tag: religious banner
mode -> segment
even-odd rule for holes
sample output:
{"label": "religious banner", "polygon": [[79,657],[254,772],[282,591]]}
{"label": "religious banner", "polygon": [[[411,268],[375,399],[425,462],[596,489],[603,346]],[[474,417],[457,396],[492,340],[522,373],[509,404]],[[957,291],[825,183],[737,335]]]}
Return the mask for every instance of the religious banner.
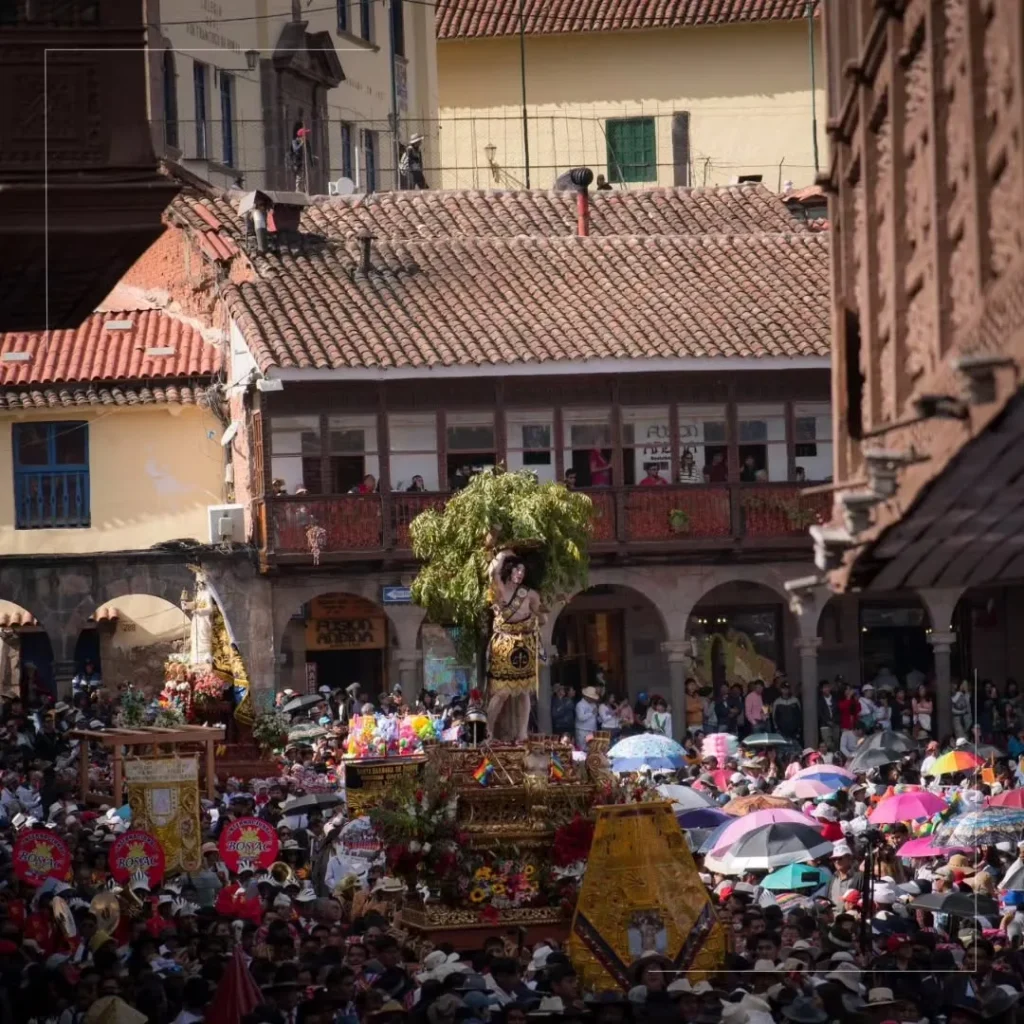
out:
{"label": "religious banner", "polygon": [[163,880],[165,872],[165,858],[163,850],[157,838],[148,832],[133,829],[120,835],[111,846],[108,859],[110,873],[116,882],[124,886],[136,872],[142,872],[146,875],[150,885],[155,888]]}
{"label": "religious banner", "polygon": [[625,992],[631,987],[630,965],[645,956],[659,956],[674,970],[687,973],[692,982],[723,966],[726,949],[726,937],[668,801],[598,807],[595,832],[572,925],[568,952],[579,974],[582,989],[593,991],[620,989]]}
{"label": "religious banner", "polygon": [[49,829],[31,829],[19,833],[13,848],[13,866],[16,877],[26,884],[34,887],[39,886],[48,878],[67,880],[71,866],[71,851],[64,839]]}
{"label": "religious banner", "polygon": [[273,825],[259,818],[253,817],[243,817],[230,822],[221,832],[219,847],[222,859],[230,871],[237,872],[240,861],[250,861],[255,868],[266,869],[276,860],[279,847],[279,837]]}
{"label": "religious banner", "polygon": [[139,758],[125,762],[125,778],[133,825],[137,831],[149,833],[156,839],[164,854],[166,874],[198,870],[201,865],[201,837],[198,758],[194,755],[166,758]]}
{"label": "religious banner", "polygon": [[349,761],[344,762],[344,773],[347,809],[350,817],[363,815],[378,803],[383,792],[392,787],[400,786],[415,779],[422,774],[425,757],[401,757],[390,759]]}
{"label": "religious banner", "polygon": [[324,595],[313,600],[310,604],[310,611],[306,626],[306,650],[348,650],[383,649],[387,646],[386,616],[378,606],[367,600],[349,595]]}

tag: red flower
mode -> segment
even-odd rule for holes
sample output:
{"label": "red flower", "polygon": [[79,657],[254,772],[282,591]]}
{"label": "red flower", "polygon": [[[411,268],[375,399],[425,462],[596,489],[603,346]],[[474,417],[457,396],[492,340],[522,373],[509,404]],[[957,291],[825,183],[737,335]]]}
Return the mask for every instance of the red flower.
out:
{"label": "red flower", "polygon": [[577,815],[572,822],[557,829],[555,834],[552,853],[552,862],[560,868],[587,859],[593,839],[595,825],[589,820]]}
{"label": "red flower", "polygon": [[490,923],[496,923],[500,917],[499,911],[494,907],[489,905],[480,910],[480,920]]}

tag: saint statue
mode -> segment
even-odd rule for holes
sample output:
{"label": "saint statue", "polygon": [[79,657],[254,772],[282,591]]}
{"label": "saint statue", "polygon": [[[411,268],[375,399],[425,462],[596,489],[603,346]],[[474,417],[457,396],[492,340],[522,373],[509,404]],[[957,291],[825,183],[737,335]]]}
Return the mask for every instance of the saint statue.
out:
{"label": "saint statue", "polygon": [[194,597],[190,600],[187,591],[182,592],[180,606],[185,613],[191,615],[189,656],[191,665],[210,665],[213,660],[213,625],[214,601],[210,592],[205,575],[201,569],[194,569],[196,584]]}
{"label": "saint statue", "polygon": [[487,714],[489,735],[496,740],[520,743],[527,739],[531,694],[538,686],[538,661],[541,655],[540,627],[542,622],[542,607],[539,593],[527,585],[525,563],[512,549],[504,549],[497,554],[489,565],[492,599],[493,625],[487,651]]}

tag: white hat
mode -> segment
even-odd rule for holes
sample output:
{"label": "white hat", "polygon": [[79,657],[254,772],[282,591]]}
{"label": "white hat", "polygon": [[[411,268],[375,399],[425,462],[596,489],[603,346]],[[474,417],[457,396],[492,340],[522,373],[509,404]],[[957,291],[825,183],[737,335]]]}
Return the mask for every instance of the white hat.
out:
{"label": "white hat", "polygon": [[874,692],[874,688],[872,684],[868,682],[864,684],[861,688],[862,693],[869,691]]}
{"label": "white hat", "polygon": [[541,1001],[532,1014],[545,1015],[549,1014],[556,1015],[564,1014],[565,1008],[560,996],[544,996]]}
{"label": "white hat", "polygon": [[898,898],[898,894],[895,887],[887,883],[876,884],[873,889],[873,902],[877,904],[888,905],[894,904]]}
{"label": "white hat", "polygon": [[595,687],[584,687],[582,690],[582,696],[587,699],[597,701],[601,699],[600,693]]}
{"label": "white hat", "polygon": [[775,973],[777,970],[777,966],[775,962],[769,959],[757,959],[752,970],[756,973]]}
{"label": "white hat", "polygon": [[742,773],[738,772],[734,772],[729,778],[729,784],[740,784],[746,781],[746,777]]}
{"label": "white hat", "polygon": [[273,906],[276,908],[287,909],[291,907],[291,899],[283,893],[276,896],[273,901]]}
{"label": "white hat", "polygon": [[550,956],[554,951],[549,945],[541,944],[534,949],[529,969],[533,971],[539,971],[545,967]]}
{"label": "white hat", "polygon": [[170,894],[160,894],[157,899],[157,904],[160,905],[170,904],[173,905],[175,901],[173,896]]}
{"label": "white hat", "polygon": [[823,801],[816,806],[812,812],[812,816],[818,819],[833,822],[838,819],[838,814],[836,809]]}
{"label": "white hat", "polygon": [[839,841],[834,844],[831,856],[832,859],[837,859],[844,856],[852,856],[852,851],[848,843],[844,841]]}
{"label": "white hat", "polygon": [[853,963],[839,962],[833,970],[825,975],[825,979],[839,982],[851,992],[859,995],[861,988],[860,980],[861,972]]}

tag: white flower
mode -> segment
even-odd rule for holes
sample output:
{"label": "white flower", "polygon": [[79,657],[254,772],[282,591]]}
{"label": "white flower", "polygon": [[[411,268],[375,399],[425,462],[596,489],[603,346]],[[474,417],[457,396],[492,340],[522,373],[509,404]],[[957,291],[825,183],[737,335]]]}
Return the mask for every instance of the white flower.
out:
{"label": "white flower", "polygon": [[420,842],[416,840],[411,840],[408,847],[410,853],[418,853],[422,848]]}
{"label": "white flower", "polygon": [[429,853],[431,848],[431,843],[424,843],[422,847],[422,852],[425,854]]}

